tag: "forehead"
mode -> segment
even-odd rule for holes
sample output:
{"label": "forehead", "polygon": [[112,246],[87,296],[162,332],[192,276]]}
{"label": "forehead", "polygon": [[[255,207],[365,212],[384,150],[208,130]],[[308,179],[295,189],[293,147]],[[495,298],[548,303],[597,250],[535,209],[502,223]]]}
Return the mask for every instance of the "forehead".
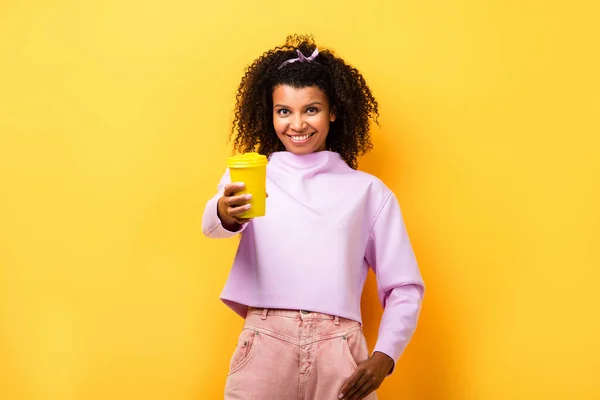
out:
{"label": "forehead", "polygon": [[298,105],[308,104],[314,102],[320,102],[324,105],[328,104],[327,96],[325,94],[321,89],[315,86],[310,86],[298,88],[287,85],[277,85],[273,91],[273,104]]}

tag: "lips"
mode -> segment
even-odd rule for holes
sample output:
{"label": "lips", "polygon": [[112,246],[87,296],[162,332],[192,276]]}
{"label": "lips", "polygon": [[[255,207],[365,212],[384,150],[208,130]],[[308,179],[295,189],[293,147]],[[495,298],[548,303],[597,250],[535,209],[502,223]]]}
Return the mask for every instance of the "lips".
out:
{"label": "lips", "polygon": [[288,136],[291,140],[292,142],[297,143],[302,143],[306,141],[312,137],[316,132],[313,132],[313,133],[305,135],[285,135]]}

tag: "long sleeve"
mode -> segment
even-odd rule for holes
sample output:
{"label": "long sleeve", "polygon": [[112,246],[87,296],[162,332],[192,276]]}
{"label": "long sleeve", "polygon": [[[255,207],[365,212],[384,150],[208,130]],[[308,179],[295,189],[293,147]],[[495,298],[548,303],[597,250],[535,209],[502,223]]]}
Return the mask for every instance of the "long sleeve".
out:
{"label": "long sleeve", "polygon": [[379,299],[384,308],[379,330],[378,338],[374,351],[379,351],[391,357],[396,363],[406,348],[416,328],[424,292],[424,285],[403,219],[400,207],[394,194],[390,192],[381,209],[376,219],[371,232],[365,258],[375,273],[377,282]]}
{"label": "long sleeve", "polygon": [[219,182],[217,194],[210,199],[206,204],[202,221],[202,226],[204,235],[211,238],[230,238],[244,231],[248,224],[243,224],[239,230],[234,232],[228,230],[224,228],[218,216],[218,210],[217,210],[219,198],[223,196],[225,185],[230,183],[230,175],[228,168]]}

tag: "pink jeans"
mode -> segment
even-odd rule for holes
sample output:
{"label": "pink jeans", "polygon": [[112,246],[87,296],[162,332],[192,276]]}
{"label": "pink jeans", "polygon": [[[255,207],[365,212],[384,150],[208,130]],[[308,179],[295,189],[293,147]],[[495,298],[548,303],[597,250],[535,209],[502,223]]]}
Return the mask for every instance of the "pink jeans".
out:
{"label": "pink jeans", "polygon": [[[355,370],[358,364],[370,356],[359,322],[324,314],[301,311],[256,309],[250,308],[230,364],[230,369],[225,388],[225,400],[336,400],[342,386]],[[378,396],[373,392],[364,400],[376,400]]]}

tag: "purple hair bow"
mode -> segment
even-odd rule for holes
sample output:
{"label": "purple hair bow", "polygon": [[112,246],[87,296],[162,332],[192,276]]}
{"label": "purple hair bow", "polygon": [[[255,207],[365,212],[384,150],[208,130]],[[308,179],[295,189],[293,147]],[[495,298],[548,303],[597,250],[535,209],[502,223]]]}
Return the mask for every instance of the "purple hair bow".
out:
{"label": "purple hair bow", "polygon": [[301,51],[297,49],[296,51],[298,55],[298,58],[295,58],[284,61],[279,67],[278,69],[279,69],[288,64],[290,64],[298,61],[301,62],[311,62],[318,56],[319,52],[317,47],[312,54],[308,57],[304,56]]}

